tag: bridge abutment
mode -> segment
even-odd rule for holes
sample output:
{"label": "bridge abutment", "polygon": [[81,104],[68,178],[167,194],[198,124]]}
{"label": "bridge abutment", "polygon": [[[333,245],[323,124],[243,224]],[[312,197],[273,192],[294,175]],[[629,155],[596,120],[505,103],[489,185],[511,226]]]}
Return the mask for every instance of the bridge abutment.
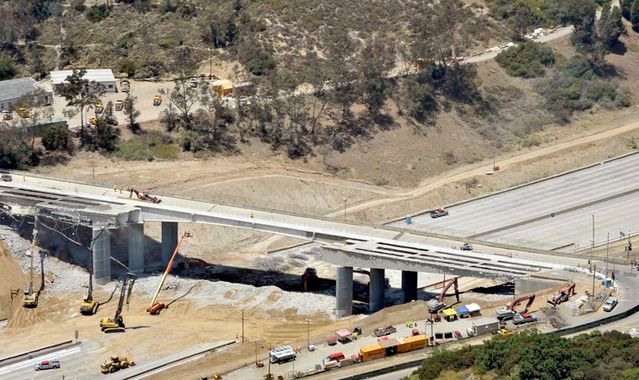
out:
{"label": "bridge abutment", "polygon": [[411,271],[402,271],[402,280],[401,284],[404,297],[404,302],[409,302],[417,299],[417,295],[418,279],[417,272]]}
{"label": "bridge abutment", "polygon": [[336,307],[335,311],[337,319],[352,315],[353,289],[353,267],[346,267],[338,266],[336,276]]}
{"label": "bridge abutment", "polygon": [[161,222],[161,245],[162,243],[161,252],[161,261],[163,266],[168,265],[169,260],[175,249],[177,245],[178,241],[178,222]]}
{"label": "bridge abutment", "polygon": [[377,268],[371,268],[370,271],[369,294],[369,312],[373,313],[380,310],[384,307],[385,279],[385,270]]}
{"label": "bridge abutment", "polygon": [[96,284],[104,285],[111,281],[111,244],[110,233],[107,228],[97,228],[93,227],[92,231],[93,249],[92,247],[93,263],[93,279]]}

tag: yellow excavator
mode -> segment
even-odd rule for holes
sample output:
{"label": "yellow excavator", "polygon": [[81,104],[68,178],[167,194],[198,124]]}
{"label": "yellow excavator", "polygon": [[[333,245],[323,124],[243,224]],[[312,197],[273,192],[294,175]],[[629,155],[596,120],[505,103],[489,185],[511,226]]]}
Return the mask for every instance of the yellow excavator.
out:
{"label": "yellow excavator", "polygon": [[121,332],[125,332],[125,326],[123,318],[121,314],[124,304],[126,295],[126,304],[129,305],[132,289],[136,279],[135,275],[128,272],[122,281],[121,291],[117,309],[114,317],[112,318],[105,317],[100,322],[100,328],[104,333]]}
{"label": "yellow excavator", "polygon": [[96,314],[100,304],[93,299],[92,273],[93,272],[89,271],[89,283],[87,296],[83,300],[80,306],[80,311],[82,315],[92,315]]}

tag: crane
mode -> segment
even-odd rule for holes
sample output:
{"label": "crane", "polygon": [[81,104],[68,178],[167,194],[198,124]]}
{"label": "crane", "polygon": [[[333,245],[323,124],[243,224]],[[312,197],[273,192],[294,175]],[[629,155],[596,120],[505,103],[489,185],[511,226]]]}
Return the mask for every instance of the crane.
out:
{"label": "crane", "polygon": [[[90,268],[89,273],[89,283],[87,295],[83,300],[80,306],[80,311],[82,315],[94,315],[97,311],[100,305],[99,302],[95,301],[93,298],[92,270]],[[102,233],[104,233],[106,227],[103,227],[99,234],[94,238],[92,239],[89,250],[92,251],[94,246],[95,242]],[[92,269],[92,263],[91,266]]]}
{"label": "crane", "polygon": [[125,326],[123,318],[121,314],[124,303],[126,294],[126,304],[129,304],[132,289],[136,279],[135,275],[131,273],[127,273],[123,279],[120,296],[115,315],[113,318],[104,317],[100,322],[100,328],[104,333],[119,332],[125,332]]}
{"label": "crane", "polygon": [[154,296],[149,306],[146,311],[152,315],[158,315],[166,306],[164,303],[156,302],[160,291],[172,267],[173,262],[184,239],[188,237],[192,237],[192,234],[187,230],[182,236],[179,241],[170,259],[162,277]]}
{"label": "crane", "polygon": [[[26,308],[36,308],[38,305],[38,301],[40,293],[44,287],[44,271],[42,270],[42,275],[41,284],[39,290],[37,291],[34,290],[33,270],[33,265],[34,255],[36,251],[37,247],[38,223],[38,217],[36,212],[34,223],[32,242],[31,246],[27,254],[30,256],[30,281],[28,287],[24,289],[24,296],[22,305]],[[40,257],[42,261],[42,257],[40,256]]]}
{"label": "crane", "polygon": [[446,284],[437,298],[429,300],[427,303],[428,308],[430,313],[433,314],[437,313],[440,310],[446,307],[446,304],[443,302],[445,297],[446,293],[451,286],[454,286],[455,295],[457,302],[460,302],[460,298],[458,286],[458,277],[455,277]]}

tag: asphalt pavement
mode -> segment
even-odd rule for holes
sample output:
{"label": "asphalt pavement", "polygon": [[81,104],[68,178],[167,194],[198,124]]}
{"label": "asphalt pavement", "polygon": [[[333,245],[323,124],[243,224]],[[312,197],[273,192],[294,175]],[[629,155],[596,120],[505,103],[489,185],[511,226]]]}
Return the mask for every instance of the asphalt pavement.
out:
{"label": "asphalt pavement", "polygon": [[402,220],[391,224],[396,226],[423,231],[430,231],[514,244],[535,245],[548,249],[562,247],[572,250],[589,246],[592,239],[592,215],[595,214],[595,240],[597,244],[605,241],[608,233],[614,238],[618,238],[621,233],[636,233],[639,229],[639,219],[634,217],[639,209],[639,185],[636,180],[636,175],[639,171],[639,155],[634,154],[585,169],[461,204],[448,208],[449,216],[432,219],[429,214],[414,216],[409,226]]}

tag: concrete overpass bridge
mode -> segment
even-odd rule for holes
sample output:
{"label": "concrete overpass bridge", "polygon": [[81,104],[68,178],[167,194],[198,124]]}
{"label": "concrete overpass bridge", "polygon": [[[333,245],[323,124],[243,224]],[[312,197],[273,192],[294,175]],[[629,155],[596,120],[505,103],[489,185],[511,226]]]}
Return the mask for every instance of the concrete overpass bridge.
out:
{"label": "concrete overpass bridge", "polygon": [[380,310],[384,304],[384,269],[402,270],[402,287],[406,302],[415,299],[417,292],[417,272],[443,273],[473,277],[509,280],[528,278],[544,271],[565,269],[564,265],[548,262],[517,259],[497,255],[464,251],[449,248],[402,241],[407,235],[391,229],[351,224],[327,220],[170,197],[162,197],[162,203],[156,204],[129,198],[129,193],[99,186],[16,173],[12,173],[12,182],[0,182],[0,205],[14,215],[32,215],[43,212],[51,217],[79,222],[93,230],[93,273],[96,283],[105,284],[111,280],[111,252],[110,229],[124,229],[128,231],[128,267],[131,272],[144,272],[144,222],[161,222],[162,263],[166,265],[178,241],[178,223],[196,223],[244,228],[319,242],[321,260],[338,265],[336,283],[336,315],[340,317],[352,314],[352,299],[353,267],[370,268],[370,312]]}

